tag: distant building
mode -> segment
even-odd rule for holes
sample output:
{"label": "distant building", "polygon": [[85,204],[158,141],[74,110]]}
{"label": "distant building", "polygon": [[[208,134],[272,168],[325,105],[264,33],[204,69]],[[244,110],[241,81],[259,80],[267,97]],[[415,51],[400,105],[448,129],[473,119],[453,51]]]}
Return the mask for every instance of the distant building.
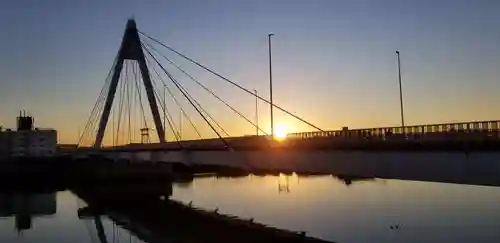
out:
{"label": "distant building", "polygon": [[0,159],[4,159],[10,157],[18,157],[29,156],[42,157],[55,155],[57,151],[57,131],[53,129],[46,129],[34,128],[34,119],[30,116],[26,116],[26,114],[21,113],[19,117],[17,117],[17,130],[7,129],[0,129]]}

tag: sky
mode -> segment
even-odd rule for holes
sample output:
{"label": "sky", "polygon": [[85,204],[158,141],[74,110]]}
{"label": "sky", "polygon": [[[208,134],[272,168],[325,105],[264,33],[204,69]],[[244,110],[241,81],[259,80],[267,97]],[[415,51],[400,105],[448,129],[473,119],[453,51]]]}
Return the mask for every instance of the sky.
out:
{"label": "sky", "polygon": [[[80,0],[13,1],[3,0],[0,15],[0,126],[14,127],[19,110],[26,110],[36,118],[36,126],[57,129],[60,143],[75,143],[82,132],[119,48],[127,19],[134,17],[140,30],[198,61],[233,81],[268,98],[269,92],[268,33],[272,33],[273,102],[324,130],[336,130],[344,126],[362,128],[400,125],[399,87],[396,50],[400,50],[405,121],[406,125],[478,120],[499,120],[495,105],[499,103],[500,78],[500,30],[500,2],[488,0],[442,0],[438,1],[358,0],[345,1],[335,0],[257,0],[253,1],[193,0],[184,1]],[[166,49],[156,46],[160,52],[169,57],[251,120],[255,120],[255,98],[185,61]],[[177,78],[230,135],[255,134],[255,128],[208,94],[186,77],[176,72]],[[275,126],[288,132],[311,131],[315,129],[275,109]],[[204,138],[216,136],[184,98],[182,104]],[[263,102],[258,102],[259,124],[266,132],[270,131],[269,106]],[[184,118],[182,133],[183,139],[196,138],[196,134]],[[176,122],[181,113],[171,98],[167,98],[166,103]],[[132,110],[132,119],[141,122],[139,110]],[[112,143],[111,129],[107,129],[105,143]],[[148,123],[152,124],[150,110],[146,109]],[[138,137],[138,128],[133,127],[134,140]],[[172,132],[167,129],[167,136],[172,139]],[[180,100],[180,91],[173,90]]]}

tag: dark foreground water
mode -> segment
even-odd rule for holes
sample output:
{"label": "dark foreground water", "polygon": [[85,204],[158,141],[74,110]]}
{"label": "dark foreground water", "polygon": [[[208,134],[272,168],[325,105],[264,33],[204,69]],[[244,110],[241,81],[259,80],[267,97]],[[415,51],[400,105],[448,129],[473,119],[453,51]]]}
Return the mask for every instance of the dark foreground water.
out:
{"label": "dark foreground water", "polygon": [[[259,222],[297,231],[306,231],[308,235],[342,243],[379,242],[500,242],[500,187],[475,186],[439,183],[391,180],[345,181],[332,176],[319,176],[303,177],[283,176],[251,176],[236,178],[219,178],[213,177],[197,178],[191,183],[178,184],[174,185],[172,198],[187,202],[192,201],[193,205],[210,209],[218,208],[220,213],[226,213],[254,219]],[[77,210],[87,205],[68,191],[26,196],[0,194],[0,243],[41,242],[56,242],[89,243],[100,242],[95,221],[91,219],[79,219]],[[101,217],[107,242],[143,242],[131,234],[103,216]]]}

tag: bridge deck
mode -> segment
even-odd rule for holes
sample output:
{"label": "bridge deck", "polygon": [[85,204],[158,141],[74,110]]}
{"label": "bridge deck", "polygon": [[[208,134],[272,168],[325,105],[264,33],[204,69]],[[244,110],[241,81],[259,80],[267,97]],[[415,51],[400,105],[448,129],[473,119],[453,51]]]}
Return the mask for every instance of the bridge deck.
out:
{"label": "bridge deck", "polygon": [[[476,122],[469,122],[442,124],[408,126],[403,129],[399,127],[389,127],[333,131],[296,133],[289,134],[284,141],[276,141],[267,136],[256,136],[228,137],[224,138],[227,144],[234,150],[258,150],[274,148],[313,149],[348,149],[381,150],[445,150],[484,149],[488,150],[500,148],[500,121],[480,121]],[[219,138],[176,141],[164,143],[155,143],[139,144],[135,143],[111,147],[101,148],[107,151],[143,151],[166,150],[230,150]],[[93,150],[93,148],[80,147],[79,151]]]}

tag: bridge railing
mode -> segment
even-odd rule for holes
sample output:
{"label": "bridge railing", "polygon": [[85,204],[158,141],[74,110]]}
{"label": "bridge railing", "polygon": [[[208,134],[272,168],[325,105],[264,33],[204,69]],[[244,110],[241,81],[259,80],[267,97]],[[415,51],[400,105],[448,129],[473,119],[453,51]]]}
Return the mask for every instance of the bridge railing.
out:
{"label": "bridge railing", "polygon": [[384,139],[390,137],[394,137],[398,136],[405,137],[409,139],[439,139],[446,138],[451,136],[467,138],[476,137],[493,136],[497,137],[500,133],[500,120],[495,120],[493,121],[479,121],[441,124],[419,125],[414,125],[402,127],[387,127],[358,129],[347,129],[331,131],[317,132],[311,132],[291,133],[287,135],[287,139],[297,139],[301,140],[322,137],[334,137],[375,138]]}

